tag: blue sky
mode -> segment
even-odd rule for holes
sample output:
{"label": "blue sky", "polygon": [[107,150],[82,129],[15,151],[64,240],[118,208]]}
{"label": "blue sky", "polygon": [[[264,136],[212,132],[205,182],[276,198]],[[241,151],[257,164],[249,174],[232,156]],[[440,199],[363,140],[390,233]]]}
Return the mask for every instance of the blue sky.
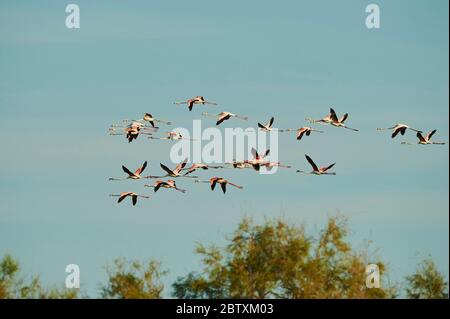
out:
{"label": "blue sky", "polygon": [[[367,238],[374,242],[373,249],[388,262],[392,281],[401,281],[423,257],[431,255],[446,276],[449,271],[449,210],[448,146],[409,147],[374,129],[404,122],[424,130],[439,129],[434,139],[449,142],[448,109],[448,1],[375,1],[381,7],[381,30],[370,30],[365,27],[365,8],[369,1],[120,1],[74,1],[81,9],[81,29],[71,30],[65,28],[65,3],[60,1],[15,2],[2,0],[0,4],[0,137],[1,144],[0,189],[0,254],[9,252],[19,259],[26,274],[39,274],[46,284],[63,285],[65,264],[74,263],[80,265],[82,288],[95,297],[99,283],[105,280],[104,267],[117,257],[161,260],[171,273],[165,281],[168,287],[177,277],[199,268],[199,258],[194,255],[195,242],[222,243],[224,235],[232,231],[243,216],[252,216],[256,221],[281,216],[294,223],[306,223],[312,232],[322,227],[328,216],[340,213],[350,218],[351,242],[358,247]],[[209,191],[207,185],[180,180],[178,186],[188,189],[188,193],[161,192],[136,207],[118,205],[107,195],[125,190],[144,191],[142,184],[128,181],[121,184],[106,181],[108,177],[120,175],[120,166],[137,167],[146,159],[149,163],[148,172],[159,174],[159,162],[169,162],[170,143],[140,139],[130,144],[120,137],[107,135],[111,123],[148,112],[188,129],[204,110],[200,107],[191,112],[171,104],[175,100],[201,94],[221,104],[217,108],[249,116],[249,123],[227,121],[226,126],[252,125],[275,115],[275,125],[282,127],[301,127],[306,116],[322,117],[332,105],[339,114],[349,113],[348,124],[361,129],[359,133],[324,126],[326,133],[313,135],[299,143],[292,134],[280,135],[279,160],[300,169],[308,168],[303,155],[308,153],[320,164],[336,162],[336,177],[300,176],[284,170],[274,175],[259,176],[252,171],[226,171],[219,173],[246,188],[242,191],[232,190],[226,195]],[[403,140],[415,141],[415,135],[410,133]],[[207,118],[202,126],[214,123]]]}

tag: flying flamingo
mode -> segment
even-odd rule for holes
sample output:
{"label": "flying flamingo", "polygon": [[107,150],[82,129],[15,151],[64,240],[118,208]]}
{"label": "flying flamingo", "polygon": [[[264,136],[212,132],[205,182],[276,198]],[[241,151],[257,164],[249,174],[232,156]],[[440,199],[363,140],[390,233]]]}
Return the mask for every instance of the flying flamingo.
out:
{"label": "flying flamingo", "polygon": [[332,172],[326,172],[333,167],[336,163],[334,163],[326,167],[323,167],[319,168],[309,156],[305,154],[305,156],[310,165],[312,166],[313,170],[313,171],[309,173],[303,172],[305,171],[297,170],[296,172],[300,173],[318,175],[336,175],[336,173]]}
{"label": "flying flamingo", "polygon": [[205,100],[206,99],[202,96],[196,96],[196,97],[189,99],[186,101],[173,102],[175,103],[173,104],[187,104],[189,111],[192,111],[194,104],[199,104],[206,105],[204,104],[213,105],[217,105],[217,103]]}
{"label": "flying flamingo", "polygon": [[[129,144],[130,143],[134,140],[141,134],[151,135],[153,133],[147,132],[142,132],[141,129],[146,129],[142,123],[137,122],[133,122],[125,128],[122,133],[117,132],[116,128],[119,126],[112,126],[110,129],[110,135],[125,135],[128,140]],[[150,129],[152,128],[147,128]]]}
{"label": "flying flamingo", "polygon": [[[444,145],[447,143],[441,142],[434,142],[430,141],[432,136],[436,133],[437,130],[436,129],[428,133],[425,137],[420,133],[422,132],[417,132],[417,134],[416,135],[419,140],[420,141],[416,144],[423,145],[428,145],[432,144],[439,145]],[[412,143],[406,142],[402,142],[402,144],[414,145]]]}
{"label": "flying flamingo", "polygon": [[255,148],[252,148],[251,152],[253,156],[253,159],[246,161],[248,164],[252,165],[252,167],[259,172],[260,166],[268,162],[264,160],[269,154],[270,153],[270,149],[267,149],[264,154],[265,155],[259,155]]}
{"label": "flying flamingo", "polygon": [[286,129],[282,131],[296,131],[296,138],[297,140],[301,140],[304,135],[309,136],[310,136],[311,132],[325,133],[324,132],[324,131],[317,130],[311,127],[310,127],[307,126],[296,129]]}
{"label": "flying flamingo", "polygon": [[271,117],[267,123],[265,124],[257,123],[259,128],[263,131],[267,132],[272,130],[272,126],[274,121],[274,117]]}
{"label": "flying flamingo", "polygon": [[164,188],[171,188],[181,192],[185,194],[186,190],[178,188],[174,180],[169,180],[166,182],[161,180],[157,180],[154,184],[155,185],[151,185],[145,184],[144,187],[152,187],[154,188],[154,192],[157,192],[161,187]]}
{"label": "flying flamingo", "polygon": [[135,120],[129,120],[127,119],[122,121],[126,122],[130,122],[137,121],[137,122],[142,121],[148,122],[154,129],[155,127],[155,122],[156,122],[164,124],[169,125],[173,124],[171,122],[155,118],[149,113],[145,113],[142,118],[143,119]]}
{"label": "flying flamingo", "polygon": [[258,122],[257,124],[261,131],[268,132],[269,132],[275,129],[276,130],[279,132],[285,132],[292,131],[292,129],[281,129],[273,128],[274,118],[275,117],[271,117],[267,123],[265,124],[260,123]]}
{"label": "flying flamingo", "polygon": [[171,177],[175,178],[179,177],[194,178],[199,178],[196,176],[185,176],[181,174],[181,170],[186,166],[187,162],[187,157],[183,162],[179,163],[173,170],[169,169],[168,167],[161,163],[160,162],[160,166],[167,174],[163,176],[153,176],[150,178],[158,178]]}
{"label": "flying flamingo", "polygon": [[147,138],[151,139],[168,140],[173,140],[171,141],[178,140],[187,140],[194,141],[194,139],[186,138],[184,138],[181,134],[181,133],[173,131],[169,131],[171,132],[167,132],[167,136],[165,137],[158,137],[150,136]]}
{"label": "flying flamingo", "polygon": [[126,131],[126,138],[127,138],[129,143],[130,143],[138,137],[140,133],[140,130],[135,128],[128,128]]}
{"label": "flying flamingo", "polygon": [[146,126],[145,124],[135,120],[132,121],[131,120],[129,124],[125,124],[125,123],[130,120],[124,120],[124,124],[112,124],[110,128],[110,131],[115,131],[119,128],[123,128],[123,129],[127,128],[131,128],[141,130],[146,130],[154,132],[158,131],[159,128],[158,127]]}
{"label": "flying flamingo", "polygon": [[129,143],[130,143],[134,140],[141,134],[151,135],[153,133],[144,132],[140,132],[140,129],[136,128],[133,128],[129,127],[131,128],[126,128],[123,133],[119,133],[114,130],[110,130],[110,135],[125,135]]}
{"label": "flying flamingo", "polygon": [[248,120],[248,117],[238,115],[233,113],[227,112],[222,112],[216,115],[212,115],[206,112],[203,112],[202,115],[205,116],[216,117],[217,119],[216,125],[220,125],[223,121],[228,120],[232,117],[234,117],[243,120]]}
{"label": "flying flamingo", "polygon": [[264,158],[268,156],[270,152],[270,149],[266,150],[264,154],[263,155],[259,155],[259,154],[253,147],[251,151],[253,158],[252,160],[245,160],[237,161],[234,159],[231,163],[227,163],[225,164],[232,165],[234,169],[235,168],[241,169],[248,168],[254,168],[255,170],[259,170],[259,165],[270,163],[266,161],[264,161]]}
{"label": "flying flamingo", "polygon": [[109,178],[109,180],[120,180],[133,179],[138,180],[136,179],[146,178],[141,176],[142,173],[145,169],[147,165],[147,161],[145,161],[142,166],[137,169],[134,173],[129,170],[128,168],[123,165],[122,164],[122,169],[128,176],[124,178]]}
{"label": "flying flamingo", "polygon": [[129,196],[131,197],[133,206],[135,206],[137,202],[137,198],[139,197],[144,198],[151,198],[148,196],[140,195],[133,192],[123,192],[120,194],[112,194],[109,196],[115,197],[119,197],[118,202],[118,203],[122,202],[125,198]]}
{"label": "flying flamingo", "polygon": [[330,114],[323,118],[318,120],[316,120],[309,118],[305,119],[313,123],[328,124],[330,124],[336,127],[340,127],[355,131],[359,131],[360,130],[356,129],[346,126],[344,123],[348,117],[348,113],[345,113],[342,118],[339,119],[336,114],[336,113],[333,108],[330,108]]}
{"label": "flying flamingo", "polygon": [[196,180],[196,182],[209,183],[210,183],[212,192],[215,188],[216,184],[220,184],[221,187],[224,194],[226,193],[226,185],[228,184],[239,189],[242,189],[243,187],[230,182],[227,180],[223,178],[219,177],[213,177],[208,181],[204,181]]}
{"label": "flying flamingo", "polygon": [[234,167],[232,168],[242,169],[247,168],[251,168],[254,167],[245,160],[243,161],[238,161],[234,160],[233,162],[226,164],[230,164]]}
{"label": "flying flamingo", "polygon": [[378,128],[376,129],[381,131],[384,130],[392,130],[392,134],[391,137],[394,138],[400,133],[402,135],[404,135],[407,129],[409,129],[418,133],[421,133],[422,131],[412,128],[409,126],[405,124],[398,123],[392,127],[386,128]]}
{"label": "flying flamingo", "polygon": [[197,170],[198,169],[208,170],[210,168],[217,169],[222,168],[226,168],[223,166],[214,166],[201,163],[194,163],[191,167],[187,168],[183,168],[182,170],[187,170],[187,171],[184,175],[184,176],[189,174]]}

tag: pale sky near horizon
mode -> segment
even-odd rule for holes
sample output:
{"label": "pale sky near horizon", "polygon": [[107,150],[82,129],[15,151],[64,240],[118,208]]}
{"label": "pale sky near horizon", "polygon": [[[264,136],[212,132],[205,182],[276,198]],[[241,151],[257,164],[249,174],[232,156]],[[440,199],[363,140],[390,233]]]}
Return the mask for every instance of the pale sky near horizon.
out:
{"label": "pale sky near horizon", "polygon": [[[25,275],[39,274],[46,285],[64,285],[66,264],[74,263],[80,265],[82,288],[92,296],[97,296],[99,284],[106,279],[104,267],[118,257],[144,260],[158,258],[171,273],[165,280],[167,297],[175,279],[201,267],[194,250],[196,241],[222,244],[244,215],[259,221],[281,215],[294,224],[306,223],[312,234],[322,227],[328,217],[339,213],[350,218],[350,243],[359,248],[367,238],[373,241],[373,248],[388,264],[391,281],[402,282],[404,276],[412,272],[422,258],[430,255],[448,279],[449,269],[449,146],[404,146],[401,141],[416,141],[414,132],[393,140],[388,132],[379,132],[375,129],[403,122],[426,131],[437,129],[434,140],[449,142],[449,82],[448,1],[257,1],[70,1],[81,6],[81,29],[72,31],[65,27],[65,1],[18,2],[1,0],[0,5],[0,125],[1,156],[0,177],[0,256],[8,252],[20,260]],[[279,134],[279,160],[298,169],[309,169],[303,154],[308,153],[320,164],[336,163],[337,176],[302,176],[283,169],[274,175],[261,176],[250,170],[200,172],[202,179],[219,174],[246,188],[241,191],[231,188],[226,195],[210,191],[207,184],[195,184],[188,180],[177,180],[178,186],[189,191],[185,194],[164,190],[132,207],[128,201],[118,206],[108,194],[128,190],[147,192],[142,182],[108,182],[108,176],[121,176],[121,165],[136,169],[143,161],[148,160],[147,174],[160,174],[159,162],[168,163],[171,143],[141,138],[129,145],[123,137],[107,135],[110,123],[149,112],[182,127],[191,128],[193,119],[202,119],[202,127],[214,126],[214,120],[201,117],[201,112],[229,111],[248,116],[249,122],[229,121],[222,127],[253,126],[274,116],[278,127],[299,127],[305,124],[304,118],[325,116],[331,105],[340,114],[349,112],[348,125],[361,129],[358,133],[331,127],[320,127],[326,133],[313,135],[298,143],[293,134]],[[190,112],[172,102],[200,94],[220,104],[216,108],[196,107]],[[365,25],[365,6],[376,2],[381,8],[381,30],[368,30]]]}

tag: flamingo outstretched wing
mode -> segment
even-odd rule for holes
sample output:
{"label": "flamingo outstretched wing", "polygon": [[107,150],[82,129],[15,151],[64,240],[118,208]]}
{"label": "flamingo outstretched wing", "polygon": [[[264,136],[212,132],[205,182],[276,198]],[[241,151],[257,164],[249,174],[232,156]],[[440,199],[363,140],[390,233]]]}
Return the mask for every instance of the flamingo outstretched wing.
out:
{"label": "flamingo outstretched wing", "polygon": [[417,132],[416,134],[417,138],[421,141],[420,142],[426,143],[427,141],[420,132]]}
{"label": "flamingo outstretched wing", "polygon": [[183,162],[179,164],[175,167],[174,172],[177,174],[186,166],[187,162],[188,159],[186,158]]}
{"label": "flamingo outstretched wing", "polygon": [[336,163],[334,163],[332,164],[327,167],[323,167],[321,170],[324,172],[325,172],[332,168]]}
{"label": "flamingo outstretched wing", "polygon": [[152,119],[153,120],[148,120],[148,122],[153,126],[151,127],[155,127],[153,119],[153,117],[150,113],[146,113],[144,116],[144,120],[146,118]]}
{"label": "flamingo outstretched wing", "polygon": [[[394,138],[401,132],[403,128],[402,127],[398,127],[394,129],[394,132],[393,132],[391,137]],[[406,131],[406,128],[403,130]],[[402,135],[404,134],[403,132]]]}
{"label": "flamingo outstretched wing", "polygon": [[189,111],[192,111],[193,106],[195,102],[195,100],[188,100],[187,102]]}
{"label": "flamingo outstretched wing", "polygon": [[173,171],[168,168],[168,167],[161,163],[160,162],[160,167],[170,175],[175,175]]}
{"label": "flamingo outstretched wing", "polygon": [[211,179],[210,181],[211,187],[212,192],[214,190],[217,183],[217,179]]}
{"label": "flamingo outstretched wing", "polygon": [[127,193],[122,193],[118,199],[118,203],[121,203],[125,198],[131,194],[130,192],[125,192]]}
{"label": "flamingo outstretched wing", "polygon": [[224,115],[226,116],[221,116],[216,123],[216,126],[219,125],[226,120],[228,120],[230,117],[230,115]]}
{"label": "flamingo outstretched wing", "polygon": [[427,137],[426,135],[427,140],[430,140],[433,135],[438,131],[436,129],[427,134]]}
{"label": "flamingo outstretched wing", "polygon": [[134,176],[134,172],[133,174],[128,168],[123,165],[122,166],[122,170],[130,176]]}
{"label": "flamingo outstretched wing", "polygon": [[337,116],[336,113],[333,108],[330,108],[330,117],[333,122],[337,122],[339,121]]}
{"label": "flamingo outstretched wing", "polygon": [[314,171],[318,171],[318,167],[317,166],[314,162],[309,156],[305,154],[305,156],[307,160],[312,167]]}
{"label": "flamingo outstretched wing", "polygon": [[303,128],[305,127],[301,128],[298,130],[296,139],[299,140],[301,140],[303,136],[305,133],[309,133],[310,132],[306,129],[308,128]]}
{"label": "flamingo outstretched wing", "polygon": [[145,161],[142,166],[135,171],[135,174],[140,175],[145,169],[147,165],[147,161]]}

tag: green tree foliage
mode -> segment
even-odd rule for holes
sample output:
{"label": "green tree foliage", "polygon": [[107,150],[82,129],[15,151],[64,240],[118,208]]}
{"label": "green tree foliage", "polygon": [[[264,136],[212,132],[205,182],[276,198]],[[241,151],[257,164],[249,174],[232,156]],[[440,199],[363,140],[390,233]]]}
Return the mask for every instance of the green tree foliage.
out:
{"label": "green tree foliage", "polygon": [[317,238],[307,236],[303,227],[290,226],[282,220],[268,221],[262,225],[256,225],[249,219],[244,219],[229,239],[225,248],[209,247],[199,244],[195,252],[201,255],[204,268],[202,273],[192,273],[178,279],[173,285],[173,296],[180,298],[390,298],[395,296],[395,290],[391,287],[382,287],[378,289],[369,289],[365,287],[365,266],[370,263],[378,263],[382,275],[385,270],[384,264],[380,261],[368,260],[367,253],[354,251],[345,240],[347,233],[347,221],[342,218],[331,218]]}
{"label": "green tree foliage", "polygon": [[37,276],[33,278],[28,282],[21,278],[19,276],[20,267],[18,262],[7,253],[0,262],[0,299],[10,299],[14,298],[33,299],[70,299],[77,298],[78,294],[78,289],[60,289],[54,288],[50,289],[46,289],[42,287],[39,277]]}
{"label": "green tree foliage", "polygon": [[13,289],[14,279],[19,269],[18,263],[8,254],[3,257],[0,263],[0,299],[10,298],[12,289]]}
{"label": "green tree foliage", "polygon": [[102,297],[105,298],[128,299],[157,299],[162,298],[162,294],[164,287],[160,280],[161,278],[167,274],[167,271],[160,270],[161,264],[155,261],[151,261],[146,264],[135,261],[128,261],[125,259],[116,259],[111,267],[107,267],[108,281],[106,285],[102,287]]}
{"label": "green tree foliage", "polygon": [[[202,257],[203,269],[199,272],[192,272],[178,279],[172,286],[174,296],[180,298],[377,298],[393,298],[397,296],[397,289],[383,281],[380,288],[366,288],[366,271],[367,264],[378,264],[382,279],[386,278],[386,268],[383,262],[377,258],[369,257],[368,247],[356,250],[347,243],[348,225],[345,217],[330,218],[324,228],[313,236],[307,234],[304,226],[291,225],[280,219],[267,221],[259,225],[254,223],[251,219],[243,219],[233,233],[228,237],[225,247],[197,245],[196,252]],[[164,286],[160,281],[167,273],[157,261],[142,263],[138,261],[130,261],[123,259],[116,259],[112,265],[106,268],[108,278],[106,283],[100,287],[101,297],[121,299],[162,298]],[[7,254],[0,261],[0,298],[79,298],[79,289],[47,289],[42,286],[38,276],[26,280],[21,276],[19,262]],[[415,274],[406,277],[407,284],[405,293],[408,298],[448,298],[448,284],[431,259],[427,259],[419,265]]]}
{"label": "green tree foliage", "polygon": [[443,299],[448,298],[448,284],[445,280],[443,275],[438,271],[436,266],[431,259],[426,259],[421,262],[417,268],[416,273],[406,277],[407,284],[406,291],[407,297],[413,299]]}

